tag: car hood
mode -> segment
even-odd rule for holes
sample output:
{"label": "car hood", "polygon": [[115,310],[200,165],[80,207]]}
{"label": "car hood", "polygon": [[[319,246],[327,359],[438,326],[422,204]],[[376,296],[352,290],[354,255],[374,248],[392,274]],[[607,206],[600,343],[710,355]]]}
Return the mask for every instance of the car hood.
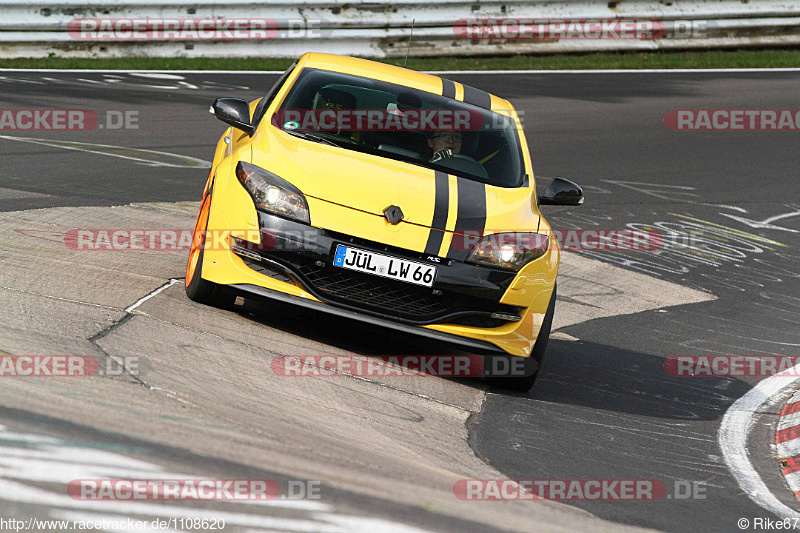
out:
{"label": "car hood", "polygon": [[[475,230],[487,233],[507,231],[536,231],[539,223],[539,214],[532,200],[533,186],[514,188],[496,187],[404,162],[297,138],[284,132],[273,130],[254,143],[251,162],[276,174],[296,186],[305,196],[383,218],[385,210],[391,206],[399,206],[403,213],[402,223],[460,233]],[[312,224],[316,225],[312,209]]]}

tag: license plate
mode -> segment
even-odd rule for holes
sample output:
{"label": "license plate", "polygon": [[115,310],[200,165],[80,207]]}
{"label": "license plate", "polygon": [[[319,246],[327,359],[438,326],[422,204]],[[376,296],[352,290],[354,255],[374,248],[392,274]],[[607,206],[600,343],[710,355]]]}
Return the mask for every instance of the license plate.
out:
{"label": "license plate", "polygon": [[422,263],[398,258],[355,248],[339,244],[336,248],[333,266],[367,273],[387,278],[399,280],[428,287],[432,286],[436,273],[436,267]]}

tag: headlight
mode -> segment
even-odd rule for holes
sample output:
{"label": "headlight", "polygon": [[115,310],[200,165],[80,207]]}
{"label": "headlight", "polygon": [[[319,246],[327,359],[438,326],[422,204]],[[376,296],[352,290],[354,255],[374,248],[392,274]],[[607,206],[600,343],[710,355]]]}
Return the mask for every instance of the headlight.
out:
{"label": "headlight", "polygon": [[236,175],[238,179],[251,196],[257,209],[309,224],[310,220],[308,206],[305,198],[301,191],[285,180],[260,167],[241,161],[236,166]]}
{"label": "headlight", "polygon": [[467,257],[467,262],[481,265],[504,268],[517,271],[529,262],[542,256],[548,251],[549,237],[538,233],[498,233],[484,236]]}

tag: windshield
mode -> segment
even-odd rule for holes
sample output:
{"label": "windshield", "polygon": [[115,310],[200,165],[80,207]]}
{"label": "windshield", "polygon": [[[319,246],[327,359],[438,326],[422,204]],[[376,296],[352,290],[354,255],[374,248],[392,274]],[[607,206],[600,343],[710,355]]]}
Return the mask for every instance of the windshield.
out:
{"label": "windshield", "polygon": [[272,119],[274,125],[289,133],[314,142],[323,142],[345,148],[403,161],[501,187],[518,187],[523,182],[524,166],[515,121],[507,116],[452,99],[407,87],[362,77],[322,70],[306,68],[301,73]]}

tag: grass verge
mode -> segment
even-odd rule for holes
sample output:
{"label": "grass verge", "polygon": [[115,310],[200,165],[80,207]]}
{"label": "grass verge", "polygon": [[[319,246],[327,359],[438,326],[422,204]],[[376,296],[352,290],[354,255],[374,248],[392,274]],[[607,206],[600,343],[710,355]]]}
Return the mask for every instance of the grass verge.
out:
{"label": "grass verge", "polygon": [[[763,49],[755,50],[665,52],[640,52],[540,55],[519,55],[499,57],[452,57],[410,58],[409,67],[419,71],[436,70],[523,70],[630,69],[721,68],[765,68],[800,67],[800,49]],[[284,70],[292,63],[293,59],[255,58],[148,58],[144,57],[99,59],[83,58],[51,58],[14,59],[0,59],[0,68],[13,69],[89,69],[134,70]],[[379,60],[388,64],[403,65],[403,58]]]}

